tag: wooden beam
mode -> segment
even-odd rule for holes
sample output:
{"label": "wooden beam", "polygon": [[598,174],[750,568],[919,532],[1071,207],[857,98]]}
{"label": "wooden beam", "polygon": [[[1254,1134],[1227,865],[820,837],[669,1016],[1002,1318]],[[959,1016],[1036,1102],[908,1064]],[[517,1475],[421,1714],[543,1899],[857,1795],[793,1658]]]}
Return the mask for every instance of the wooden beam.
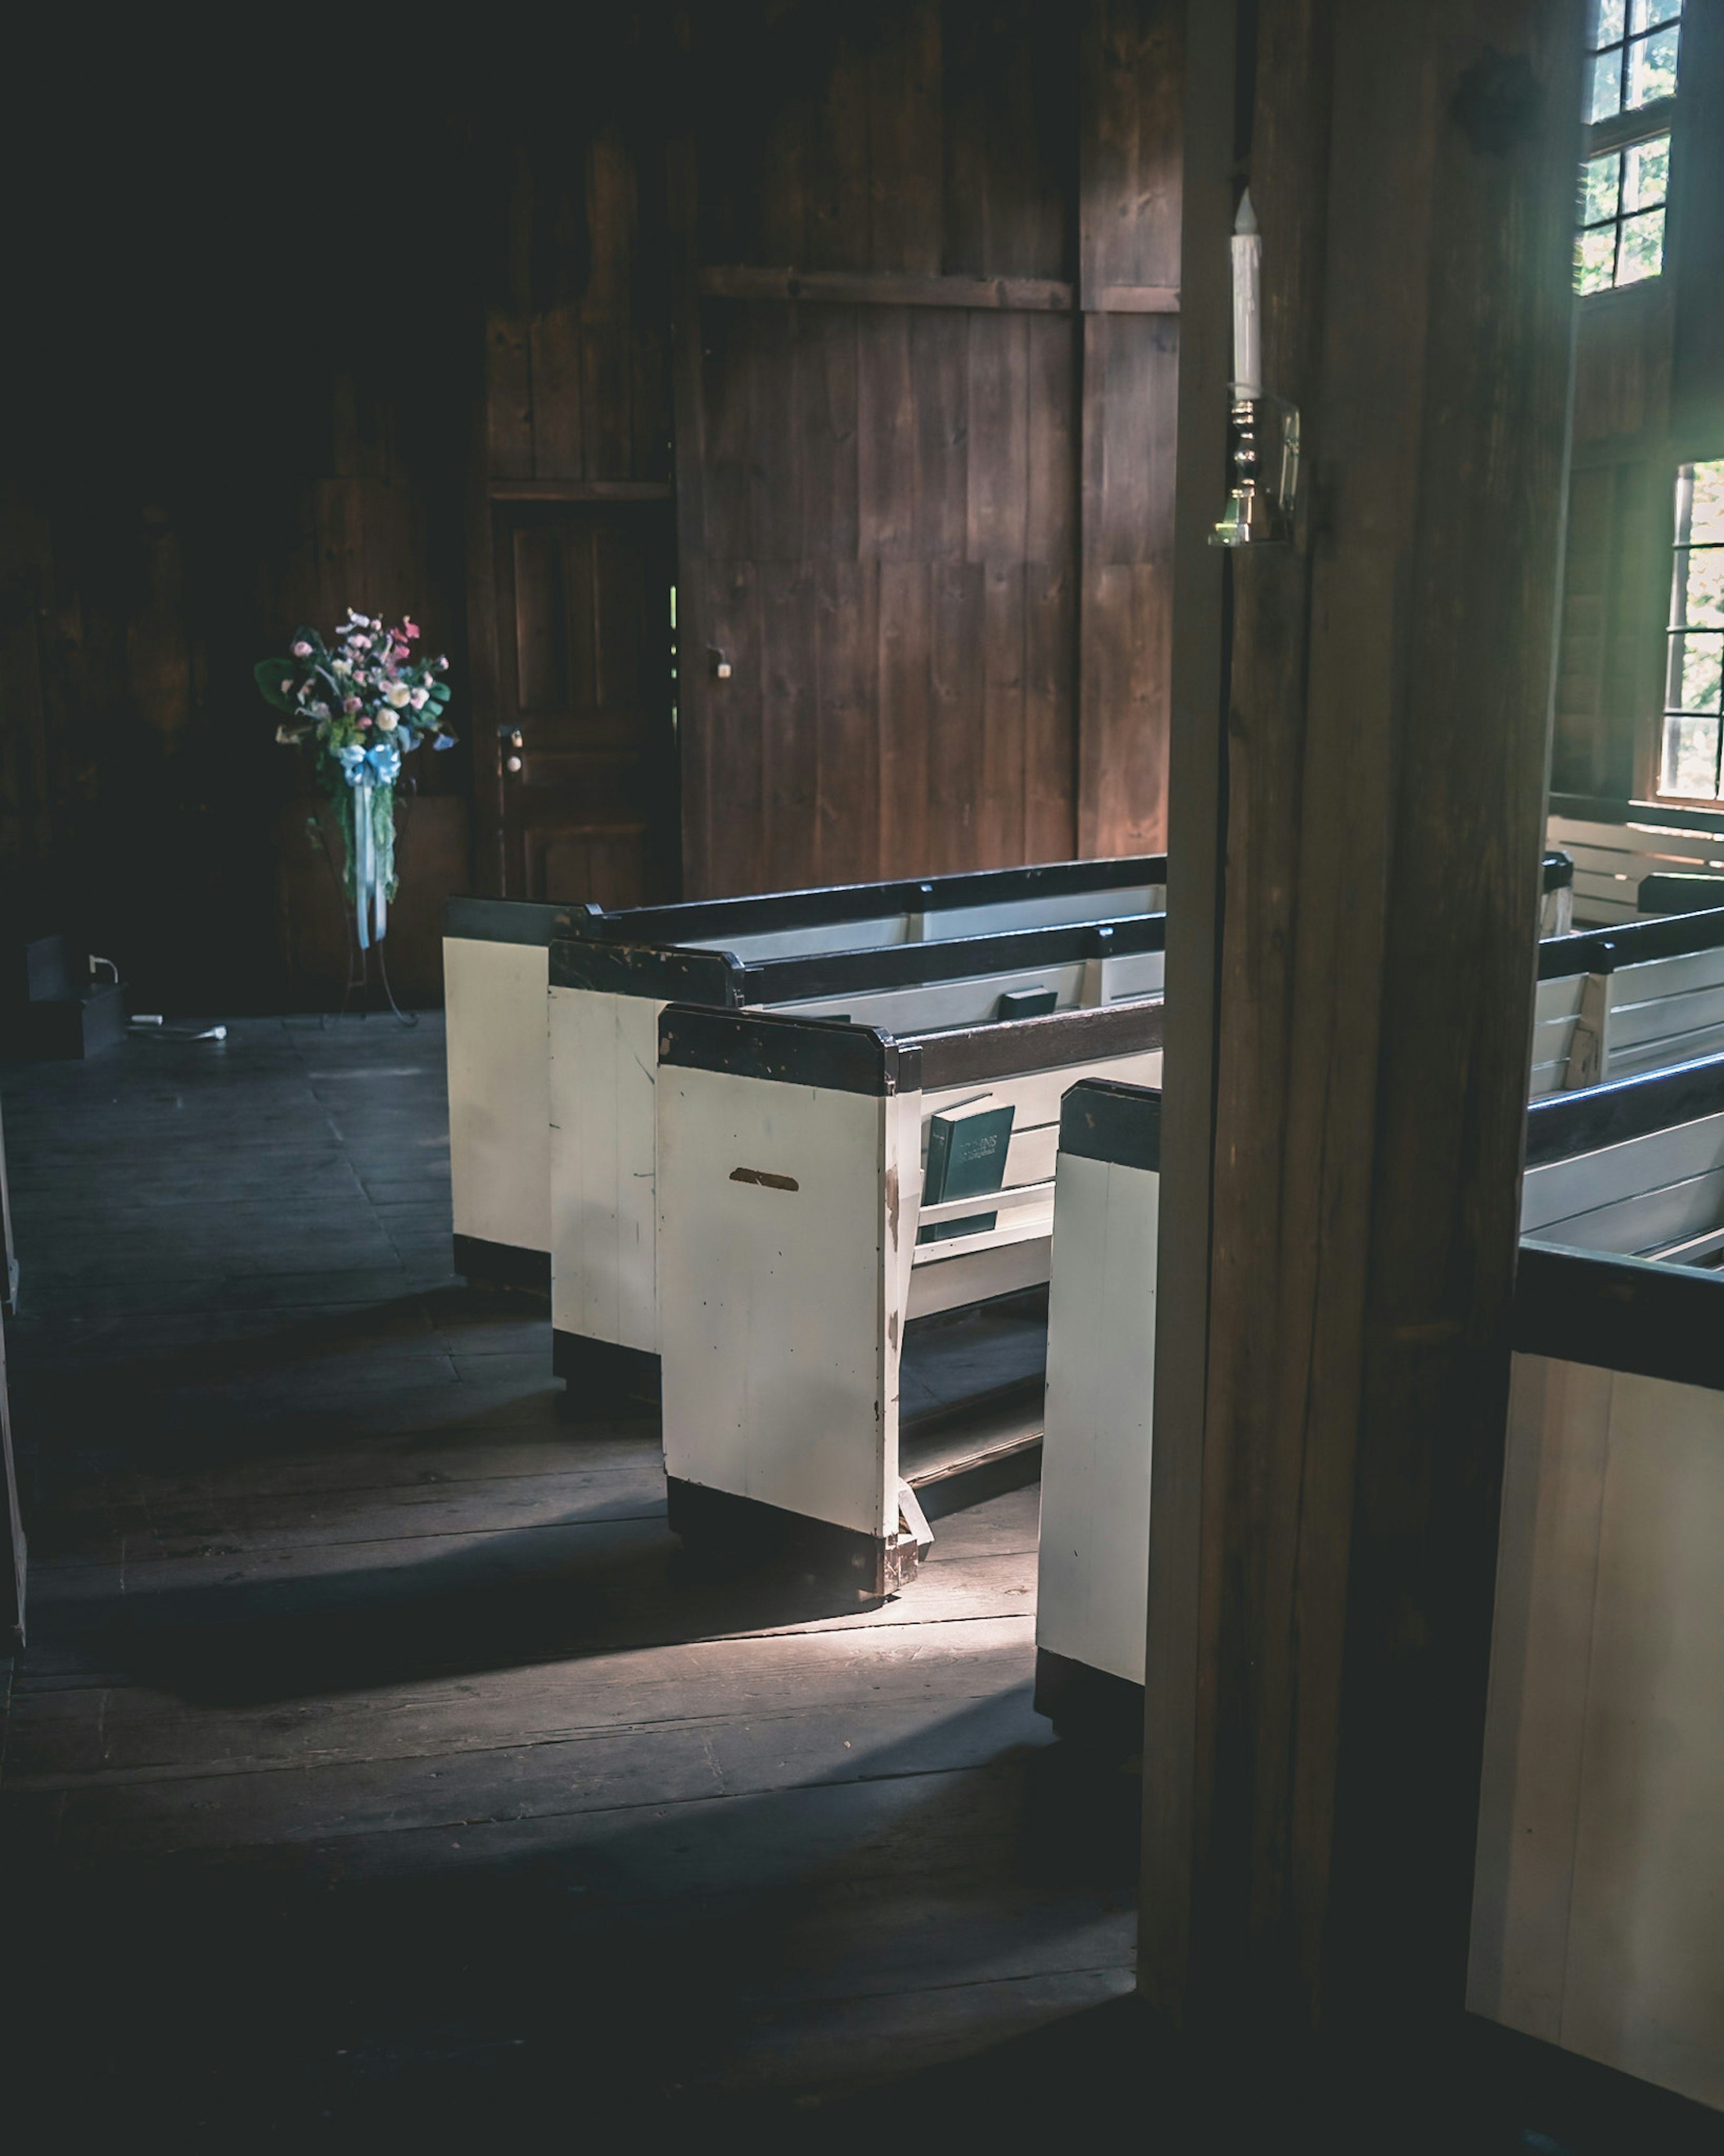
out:
{"label": "wooden beam", "polygon": [[1058,280],[1015,277],[975,277],[884,272],[807,271],[740,266],[709,265],[699,270],[699,290],[703,297],[741,300],[793,300],[840,305],[927,307],[990,311],[1072,312],[1074,306],[1073,286]]}
{"label": "wooden beam", "polygon": [[[1570,367],[1572,203],[1578,133],[1578,40],[1559,0],[1479,15],[1467,0],[1342,0],[1318,19],[1296,0],[1224,8],[1190,8],[1170,820],[1167,1142],[1162,1178],[1148,1665],[1142,1988],[1167,2015],[1240,2042],[1367,2031],[1381,2045],[1459,2030],[1464,1993],[1525,1106]],[[1221,505],[1229,335],[1225,242],[1238,182],[1249,177],[1265,233],[1265,380],[1301,408],[1309,474],[1294,544],[1224,553],[1206,544]]]}
{"label": "wooden beam", "polygon": [[491,501],[544,501],[554,503],[579,503],[668,501],[673,490],[669,482],[623,480],[532,480],[501,479],[490,481],[487,492]]}

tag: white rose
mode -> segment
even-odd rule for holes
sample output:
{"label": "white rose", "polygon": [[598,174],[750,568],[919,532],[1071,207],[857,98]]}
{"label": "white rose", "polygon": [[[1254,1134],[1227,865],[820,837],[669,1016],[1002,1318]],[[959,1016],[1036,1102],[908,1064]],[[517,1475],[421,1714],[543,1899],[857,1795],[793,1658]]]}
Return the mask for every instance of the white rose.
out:
{"label": "white rose", "polygon": [[338,675],[350,675],[353,670],[351,662],[344,659],[336,659],[332,663],[332,671]]}
{"label": "white rose", "polygon": [[386,710],[378,713],[376,723],[381,730],[387,732],[396,728],[399,722],[394,711]]}
{"label": "white rose", "polygon": [[397,711],[407,706],[410,701],[411,692],[407,685],[398,681],[391,683],[384,691],[387,702]]}
{"label": "white rose", "polygon": [[416,687],[411,692],[409,700],[413,707],[416,711],[423,709],[428,700],[427,690],[422,687]]}

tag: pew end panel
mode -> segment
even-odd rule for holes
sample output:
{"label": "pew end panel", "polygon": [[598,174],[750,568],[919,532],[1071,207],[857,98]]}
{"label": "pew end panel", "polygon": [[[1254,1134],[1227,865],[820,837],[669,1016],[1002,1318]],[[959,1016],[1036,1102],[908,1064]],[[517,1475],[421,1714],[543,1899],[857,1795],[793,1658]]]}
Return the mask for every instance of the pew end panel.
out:
{"label": "pew end panel", "polygon": [[691,1492],[713,1493],[834,1531],[865,1597],[890,1594],[915,1571],[915,1541],[904,1545],[897,1492],[897,1376],[911,1240],[902,1194],[916,1178],[916,1091],[901,1095],[899,1050],[890,1038],[863,1029],[815,1024],[742,1027],[724,1014],[675,1005],[661,1019],[658,1086],[663,1409],[666,1470],[681,1531],[741,1514]]}
{"label": "pew end panel", "polygon": [[546,1004],[550,910],[457,898],[446,902],[444,963],[454,1269],[471,1279],[549,1290],[551,1249],[549,1104]]}
{"label": "pew end panel", "polygon": [[1724,2107],[1724,1850],[1717,1826],[1724,1771],[1724,1057],[1536,1106],[1530,1120],[1467,1992],[1469,2010],[1712,2107]]}
{"label": "pew end panel", "polygon": [[1036,1707],[1066,1733],[1141,1743],[1148,1577],[1151,1452],[1161,1147],[1160,1090],[1089,1079],[1066,1092],[1060,1119],[1054,1224],[1038,1585]]}
{"label": "pew end panel", "polygon": [[[704,1012],[673,1005],[661,1018],[659,1051],[659,1281],[666,1470],[671,1479],[875,1538],[877,1592],[911,1578],[915,1494],[1039,1458],[1043,1428],[1039,1367],[1032,1400],[1019,1374],[1002,1383],[972,1371],[965,1399],[922,1419],[902,1414],[904,1353],[921,1322],[980,1306],[991,1312],[1048,1279],[1053,1193],[1048,1153],[1062,1090],[1095,1070],[1159,1075],[1162,1006],[1145,1001],[897,1039],[870,1028],[771,1014]],[[1015,1134],[1001,1187],[923,1206],[922,1180],[927,1118],[944,1106],[991,1101],[1012,1108]],[[922,1242],[922,1229],[973,1221],[976,1231]]]}

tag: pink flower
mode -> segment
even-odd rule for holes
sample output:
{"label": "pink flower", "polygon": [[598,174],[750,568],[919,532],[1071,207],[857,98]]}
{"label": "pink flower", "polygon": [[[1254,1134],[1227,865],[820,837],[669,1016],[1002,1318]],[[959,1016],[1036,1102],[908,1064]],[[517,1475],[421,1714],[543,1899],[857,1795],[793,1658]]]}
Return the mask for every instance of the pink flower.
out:
{"label": "pink flower", "polygon": [[297,659],[302,660],[310,656],[311,652],[311,647],[309,642],[304,639],[297,639],[290,646],[291,654]]}
{"label": "pink flower", "polygon": [[403,631],[407,639],[416,639],[421,633],[418,626],[413,624],[410,619],[403,619]]}
{"label": "pink flower", "polygon": [[361,728],[369,727],[372,724],[372,721],[369,716],[361,716],[357,722]]}
{"label": "pink flower", "polygon": [[342,707],[345,712],[350,715],[358,712],[361,708],[359,701],[356,696],[350,696],[344,699]]}

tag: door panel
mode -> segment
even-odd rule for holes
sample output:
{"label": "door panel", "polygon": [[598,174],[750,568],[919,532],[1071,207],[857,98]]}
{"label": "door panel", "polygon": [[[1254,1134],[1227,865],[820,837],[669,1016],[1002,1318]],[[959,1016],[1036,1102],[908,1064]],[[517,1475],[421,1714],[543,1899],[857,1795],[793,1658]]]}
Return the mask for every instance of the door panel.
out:
{"label": "door panel", "polygon": [[636,904],[675,896],[678,847],[671,699],[670,545],[667,503],[622,505],[498,505],[495,513],[501,682],[496,778],[503,895],[558,901]]}

